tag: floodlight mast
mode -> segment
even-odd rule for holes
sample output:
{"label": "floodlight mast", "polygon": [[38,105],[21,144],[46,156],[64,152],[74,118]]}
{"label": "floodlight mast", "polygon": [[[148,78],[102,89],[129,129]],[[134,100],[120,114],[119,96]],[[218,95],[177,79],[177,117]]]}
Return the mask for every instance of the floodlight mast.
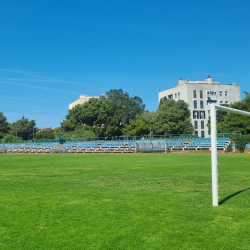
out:
{"label": "floodlight mast", "polygon": [[218,206],[218,198],[219,200],[218,193],[218,170],[217,151],[217,138],[216,119],[216,109],[224,111],[231,113],[233,113],[250,116],[250,112],[248,112],[231,108],[226,107],[214,104],[210,104],[210,112],[211,118],[210,116],[211,122],[211,155],[212,175],[212,198],[213,206]]}

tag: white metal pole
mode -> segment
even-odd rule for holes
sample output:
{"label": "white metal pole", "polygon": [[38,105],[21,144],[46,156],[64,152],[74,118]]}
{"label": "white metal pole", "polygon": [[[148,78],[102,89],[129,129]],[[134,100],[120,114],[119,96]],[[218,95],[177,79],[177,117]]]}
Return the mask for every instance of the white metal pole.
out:
{"label": "white metal pole", "polygon": [[210,110],[211,116],[211,156],[212,174],[212,198],[213,206],[218,206],[218,175],[217,156],[217,140],[216,117],[216,113],[215,104],[211,104],[210,106],[211,108],[211,112]]}

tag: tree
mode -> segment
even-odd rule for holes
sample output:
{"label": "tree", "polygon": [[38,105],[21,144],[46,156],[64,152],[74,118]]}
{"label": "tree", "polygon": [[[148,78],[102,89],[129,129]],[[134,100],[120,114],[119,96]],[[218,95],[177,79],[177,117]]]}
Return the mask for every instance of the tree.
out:
{"label": "tree", "polygon": [[92,98],[87,102],[81,105],[77,105],[72,109],[68,111],[70,112],[66,115],[66,119],[61,124],[61,126],[65,132],[73,131],[81,128],[87,126],[88,130],[92,131],[98,136],[118,136],[122,134],[124,126],[128,124],[130,120],[135,119],[137,115],[143,114],[145,107],[141,98],[136,96],[131,98],[126,91],[125,93],[120,89],[118,90],[111,90],[108,92],[106,92],[106,96],[102,96],[98,99]]}
{"label": "tree", "polygon": [[84,139],[89,138],[93,138],[97,137],[93,130],[89,129],[86,125],[85,127],[77,129],[72,132],[66,132],[66,137],[69,138],[79,138]]}
{"label": "tree", "polygon": [[37,139],[54,139],[55,137],[55,133],[54,129],[50,128],[41,128],[37,130],[35,137]]}
{"label": "tree", "polygon": [[5,141],[18,141],[23,140],[21,139],[23,138],[19,137],[13,135],[7,134],[9,135],[5,135],[2,140]]}
{"label": "tree", "polygon": [[108,133],[107,134],[117,135],[121,135],[122,133],[123,128],[127,125],[128,125],[130,120],[136,119],[136,116],[141,114],[143,113],[145,109],[145,105],[140,97],[137,96],[133,97],[129,97],[129,95],[126,91],[125,94],[122,89],[114,89],[107,92],[106,93],[106,97],[102,97],[102,99],[112,107],[112,115],[110,123],[110,127],[107,128]]}
{"label": "tree", "polygon": [[[226,113],[228,114],[224,115],[222,120],[217,123],[217,128],[218,132],[231,133],[229,132],[237,131],[241,131],[242,135],[250,134],[250,117],[242,115],[230,113]],[[237,109],[250,112],[250,93],[245,93],[245,99],[239,102],[235,102],[235,103],[231,105],[231,107]]]}
{"label": "tree", "polygon": [[125,125],[123,129],[123,132],[125,136],[132,136],[149,135],[150,133],[150,125],[152,125],[153,115],[156,113],[147,111],[146,112],[142,114],[137,116],[136,119],[130,120],[128,125]]}
{"label": "tree", "polygon": [[165,95],[164,97],[160,99],[160,101],[159,105],[161,105],[166,99],[167,101],[167,97]]}
{"label": "tree", "polygon": [[4,135],[8,133],[10,129],[10,125],[7,121],[7,119],[3,114],[3,112],[0,112],[0,140],[2,136],[3,138],[4,136]]}
{"label": "tree", "polygon": [[[218,123],[224,121],[224,117],[228,114],[226,111],[217,110],[216,113],[216,122]],[[229,107],[231,106],[227,104],[222,104],[221,106]]]}
{"label": "tree", "polygon": [[1,131],[0,134],[0,141],[4,136],[4,135]]}
{"label": "tree", "polygon": [[55,127],[54,129],[55,133],[63,133],[63,128],[61,127]]}
{"label": "tree", "polygon": [[62,121],[61,126],[65,132],[73,131],[77,129],[79,129],[85,126],[89,126],[96,129],[93,130],[96,130],[98,134],[102,134],[106,129],[110,122],[112,115],[112,107],[101,99],[93,98],[92,97],[89,101],[83,104],[76,105],[73,109],[69,110],[69,112],[66,116],[66,120]]}
{"label": "tree", "polygon": [[161,134],[159,135],[168,134],[189,134],[193,133],[194,129],[194,128],[191,122],[190,116],[190,112],[188,108],[188,104],[181,100],[176,101],[171,99],[167,99],[160,104],[154,116],[153,123],[153,130],[154,134]]}
{"label": "tree", "polygon": [[241,135],[241,136],[237,134],[237,135],[230,134],[229,137],[231,140],[235,142],[237,148],[238,148],[242,153],[246,147],[246,144],[250,142],[250,137],[249,133],[248,135]]}
{"label": "tree", "polygon": [[29,120],[23,116],[22,119],[18,120],[15,122],[11,124],[11,129],[10,134],[16,136],[22,137],[24,141],[25,140],[32,139],[33,137],[33,136],[37,130],[35,120]]}

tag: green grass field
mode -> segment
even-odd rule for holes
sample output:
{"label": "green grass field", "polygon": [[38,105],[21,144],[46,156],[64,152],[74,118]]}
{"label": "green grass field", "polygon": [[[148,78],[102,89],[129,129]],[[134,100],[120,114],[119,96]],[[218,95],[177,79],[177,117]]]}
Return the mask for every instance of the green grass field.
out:
{"label": "green grass field", "polygon": [[0,155],[0,250],[77,249],[101,249],[105,250],[126,249],[136,250],[179,249],[250,249],[250,155],[219,155],[219,185],[220,207],[212,207],[211,186],[211,176],[210,155],[174,155],[166,154],[152,155],[148,154],[116,155],[111,154],[93,155],[82,154],[78,155],[57,154],[33,155]]}

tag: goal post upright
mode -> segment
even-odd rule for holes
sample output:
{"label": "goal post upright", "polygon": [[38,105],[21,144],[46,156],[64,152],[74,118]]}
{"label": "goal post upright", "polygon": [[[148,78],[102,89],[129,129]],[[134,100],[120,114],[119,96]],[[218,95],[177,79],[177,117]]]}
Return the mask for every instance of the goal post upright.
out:
{"label": "goal post upright", "polygon": [[223,106],[218,105],[213,103],[214,104],[210,104],[210,109],[211,129],[211,158],[212,178],[212,200],[213,206],[218,206],[219,204],[218,199],[219,201],[218,192],[218,170],[217,149],[217,136],[216,115],[216,109],[227,112],[232,113],[243,115],[250,116],[250,112],[235,109]]}
{"label": "goal post upright", "polygon": [[218,206],[218,198],[219,200],[218,193],[218,165],[217,156],[217,140],[216,115],[216,111],[215,104],[211,104],[210,106],[211,124],[211,156],[212,174],[212,198],[213,206]]}

